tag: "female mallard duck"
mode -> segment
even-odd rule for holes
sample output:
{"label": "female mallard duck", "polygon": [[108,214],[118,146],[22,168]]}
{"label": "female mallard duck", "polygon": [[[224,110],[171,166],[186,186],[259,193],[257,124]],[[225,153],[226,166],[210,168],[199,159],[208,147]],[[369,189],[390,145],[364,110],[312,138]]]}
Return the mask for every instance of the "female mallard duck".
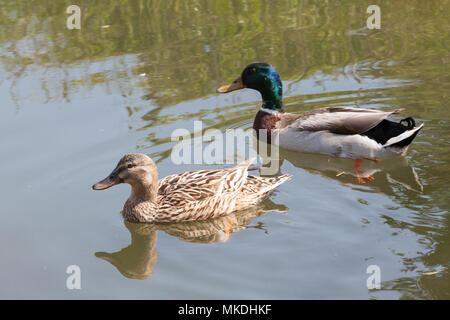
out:
{"label": "female mallard duck", "polygon": [[127,183],[131,185],[131,194],[125,204],[122,212],[125,219],[129,221],[142,222],[169,222],[201,220],[225,215],[237,210],[245,209],[256,204],[260,201],[278,186],[289,179],[290,175],[282,175],[271,178],[264,178],[256,176],[248,175],[248,167],[255,159],[247,160],[232,168],[225,169],[190,171],[168,176],[158,181],[158,170],[151,158],[142,154],[128,154],[121,159],[116,167],[108,177],[93,186],[93,190],[102,190],[121,183]]}
{"label": "female mallard duck", "polygon": [[[355,159],[355,165],[354,170],[360,183],[365,183],[359,174],[362,159],[369,159],[377,161],[382,158],[387,158],[405,154],[409,145],[424,125],[415,126],[415,121],[409,117],[404,119],[397,123],[386,119],[389,115],[397,113],[402,110],[384,111],[345,107],[331,107],[314,110],[301,115],[284,112],[282,98],[282,84],[278,72],[269,63],[252,63],[245,68],[240,77],[228,85],[220,87],[216,92],[225,93],[245,88],[255,89],[261,93],[263,101],[262,106],[255,118],[253,126],[259,139],[275,144],[289,150],[312,153],[318,153]],[[367,180],[374,179],[368,175]]]}

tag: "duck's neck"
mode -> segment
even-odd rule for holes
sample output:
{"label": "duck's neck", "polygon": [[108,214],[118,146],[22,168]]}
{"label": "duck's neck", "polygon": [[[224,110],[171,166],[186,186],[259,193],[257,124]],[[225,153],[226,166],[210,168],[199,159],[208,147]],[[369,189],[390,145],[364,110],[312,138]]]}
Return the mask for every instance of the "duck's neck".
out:
{"label": "duck's neck", "polygon": [[158,185],[153,183],[143,180],[130,185],[132,188],[130,196],[125,204],[123,211],[123,215],[125,219],[130,221],[147,222],[154,222],[155,219],[158,212],[158,197],[157,199]]}
{"label": "duck's neck", "polygon": [[277,128],[277,123],[280,119],[280,113],[284,112],[282,97],[282,85],[278,78],[278,81],[271,81],[270,87],[265,88],[257,90],[262,94],[263,103],[260,109],[255,118],[253,127],[257,132],[257,137],[260,138],[259,130],[266,130],[268,142],[270,143],[271,137],[271,131]]}
{"label": "duck's neck", "polygon": [[269,110],[273,111],[284,112],[283,102],[282,97],[283,95],[282,84],[278,77],[275,81],[271,79],[270,84],[267,88],[261,88],[258,90],[261,94],[263,102],[262,107],[263,110]]}
{"label": "duck's neck", "polygon": [[263,100],[263,103],[261,107],[261,111],[264,111],[268,113],[280,112],[284,112],[284,109],[282,99],[273,99],[271,100]]}
{"label": "duck's neck", "polygon": [[131,192],[130,199],[141,202],[155,202],[156,204],[157,199],[157,195],[158,187],[157,183],[152,183],[152,179],[150,181],[146,179],[141,181],[131,184],[132,189]]}

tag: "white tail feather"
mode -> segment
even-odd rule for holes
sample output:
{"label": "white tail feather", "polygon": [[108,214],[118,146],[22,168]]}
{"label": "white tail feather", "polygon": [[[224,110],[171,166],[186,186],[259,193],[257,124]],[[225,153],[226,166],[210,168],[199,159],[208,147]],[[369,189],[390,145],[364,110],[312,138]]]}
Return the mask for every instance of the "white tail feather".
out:
{"label": "white tail feather", "polygon": [[408,130],[399,135],[388,140],[383,146],[384,147],[388,147],[401,141],[406,139],[417,132],[419,130],[423,127],[423,123],[419,126],[414,128],[415,129]]}

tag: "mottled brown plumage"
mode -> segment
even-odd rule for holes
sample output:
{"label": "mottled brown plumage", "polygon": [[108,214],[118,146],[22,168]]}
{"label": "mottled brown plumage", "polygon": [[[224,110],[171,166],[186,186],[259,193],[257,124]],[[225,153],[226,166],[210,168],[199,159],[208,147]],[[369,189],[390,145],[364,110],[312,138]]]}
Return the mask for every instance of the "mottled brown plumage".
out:
{"label": "mottled brown plumage", "polygon": [[265,178],[248,175],[248,167],[255,159],[247,160],[232,168],[226,169],[191,171],[168,176],[158,181],[158,172],[155,164],[148,156],[141,154],[131,154],[123,157],[110,175],[92,187],[96,190],[102,190],[120,183],[129,183],[132,187],[131,194],[123,207],[123,215],[126,220],[140,222],[165,222],[201,220],[226,215],[234,211],[244,209],[256,204],[282,183],[289,179],[290,175],[282,175],[272,178]]}

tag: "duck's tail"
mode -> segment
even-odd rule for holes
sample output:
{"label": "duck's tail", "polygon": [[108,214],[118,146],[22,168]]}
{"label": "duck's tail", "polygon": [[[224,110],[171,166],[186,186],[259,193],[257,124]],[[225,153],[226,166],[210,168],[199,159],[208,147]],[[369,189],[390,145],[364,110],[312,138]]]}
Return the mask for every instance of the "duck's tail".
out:
{"label": "duck's tail", "polygon": [[270,192],[275,189],[283,183],[291,179],[291,175],[285,174],[283,174],[278,176],[270,178],[265,178],[261,177],[259,178],[263,180],[262,185],[260,191],[259,189],[259,193],[264,194],[266,194]]}
{"label": "duck's tail", "polygon": [[422,128],[423,124],[417,127],[415,127],[415,120],[409,117],[408,118],[402,119],[399,123],[406,122],[407,124],[406,128],[407,126],[406,131],[405,131],[399,135],[391,138],[382,146],[385,148],[405,148],[411,143]]}
{"label": "duck's tail", "polygon": [[262,177],[258,176],[248,175],[246,182],[241,191],[236,206],[242,209],[252,206],[258,203],[268,196],[277,187],[291,178],[292,176],[285,174],[274,177]]}

